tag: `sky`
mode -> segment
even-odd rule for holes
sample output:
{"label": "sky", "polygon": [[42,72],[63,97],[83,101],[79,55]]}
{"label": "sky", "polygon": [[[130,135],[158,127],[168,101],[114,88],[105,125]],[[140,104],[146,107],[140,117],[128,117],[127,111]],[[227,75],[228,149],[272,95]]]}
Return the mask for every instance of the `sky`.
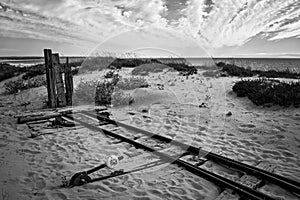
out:
{"label": "sky", "polygon": [[62,55],[78,55],[87,56],[93,54],[103,54],[110,52],[121,54],[129,52],[144,56],[157,56],[162,55],[167,56],[204,57],[208,56],[219,57],[295,57],[300,58],[300,0],[294,0],[0,0],[0,56],[14,55],[19,56],[42,56],[43,48],[50,48]]}

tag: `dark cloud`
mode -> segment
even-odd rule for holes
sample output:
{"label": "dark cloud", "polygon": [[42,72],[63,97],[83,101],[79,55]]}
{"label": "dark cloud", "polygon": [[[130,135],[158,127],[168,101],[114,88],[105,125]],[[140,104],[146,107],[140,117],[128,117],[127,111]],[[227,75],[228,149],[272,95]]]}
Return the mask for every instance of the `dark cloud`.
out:
{"label": "dark cloud", "polygon": [[166,2],[165,0],[166,6],[168,10],[163,16],[170,21],[175,21],[181,18],[182,16],[182,11],[187,5],[187,0],[167,0]]}

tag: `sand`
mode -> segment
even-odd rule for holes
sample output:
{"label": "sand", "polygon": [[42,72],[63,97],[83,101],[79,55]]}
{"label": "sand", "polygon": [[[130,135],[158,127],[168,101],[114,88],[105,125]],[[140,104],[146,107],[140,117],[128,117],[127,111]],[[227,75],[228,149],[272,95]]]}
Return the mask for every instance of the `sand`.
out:
{"label": "sand", "polygon": [[[41,108],[46,97],[46,88],[42,87],[23,91],[16,95],[8,95],[2,94],[0,98],[1,135],[0,146],[1,150],[0,167],[1,175],[0,180],[2,199],[155,199],[213,199],[217,197],[220,191],[219,187],[176,166],[169,163],[160,163],[160,159],[148,153],[81,126],[68,130],[49,126],[49,122],[42,123],[35,131],[43,133],[55,133],[41,135],[35,138],[28,138],[32,131],[28,126],[17,124],[14,115]],[[262,161],[276,165],[275,173],[300,182],[299,152],[300,144],[300,108],[282,108],[275,106],[268,108],[255,106],[246,98],[237,98],[231,90],[232,84],[240,79],[231,77],[204,77],[201,71],[196,75],[186,78],[173,71],[156,72],[145,77],[151,84],[150,88],[130,91],[136,100],[132,105],[128,106],[110,108],[114,119],[190,144],[251,165],[255,165]],[[149,168],[130,174],[73,188],[61,188],[61,176],[69,177],[75,173],[98,165],[110,154],[120,155],[124,157],[119,167],[130,170],[154,162],[156,167]],[[202,167],[208,170],[216,172],[234,180],[239,177],[236,173],[208,162]],[[261,189],[267,191],[276,196],[288,199],[296,199],[291,195],[284,192],[272,185],[267,185]],[[86,80],[95,80],[103,78],[105,70],[100,72],[75,76],[75,88],[82,78]],[[131,69],[122,69],[119,73],[124,77],[131,77]],[[111,173],[110,169],[104,169],[91,176],[95,177]],[[180,153],[179,149],[169,149],[165,151],[175,154]],[[25,107],[22,102],[32,102]],[[164,90],[156,84],[164,84]],[[233,115],[225,116],[230,111]]]}

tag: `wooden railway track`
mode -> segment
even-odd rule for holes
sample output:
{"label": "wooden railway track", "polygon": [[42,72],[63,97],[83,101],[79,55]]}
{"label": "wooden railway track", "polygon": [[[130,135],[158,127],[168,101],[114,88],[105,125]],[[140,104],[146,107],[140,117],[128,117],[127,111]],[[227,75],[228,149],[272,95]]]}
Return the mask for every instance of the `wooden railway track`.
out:
{"label": "wooden railway track", "polygon": [[[34,127],[41,123],[48,122],[48,119],[59,117],[65,119],[71,123],[76,123],[76,127],[70,128],[59,128],[63,131],[81,128],[85,127],[93,130],[101,132],[109,136],[119,139],[120,142],[126,142],[136,147],[152,153],[160,157],[161,161],[179,165],[189,171],[214,183],[224,190],[216,200],[235,199],[274,199],[258,190],[267,183],[274,184],[284,189],[300,199],[300,183],[278,175],[271,173],[268,166],[262,165],[263,169],[244,164],[222,156],[209,152],[203,150],[198,147],[191,146],[161,135],[156,134],[127,124],[110,119],[101,112],[105,112],[106,108],[99,108],[96,110],[90,109],[66,110],[50,112],[45,115],[37,115],[19,116],[18,123],[25,123],[38,134],[34,136],[56,133],[58,131],[50,130],[45,133],[41,130],[36,131]],[[218,164],[232,170],[239,172],[241,176],[239,180],[232,180],[220,175],[211,172],[201,168],[207,161]],[[182,150],[179,154],[171,155],[165,151],[175,146]],[[109,175],[105,177],[98,178],[92,181],[99,181],[108,178],[114,177],[120,175]],[[196,157],[199,155],[204,155],[196,161],[185,158]],[[122,129],[121,134],[115,133]],[[163,145],[154,146],[154,143]],[[145,144],[145,141],[153,141]],[[139,142],[140,139],[144,141]],[[125,173],[130,173],[130,171]]]}
{"label": "wooden railway track", "polygon": [[121,122],[117,122],[113,120],[106,117],[88,112],[81,112],[84,114],[93,118],[97,118],[101,123],[105,122],[131,130],[140,133],[142,133],[155,139],[168,143],[172,142],[173,145],[177,145],[185,149],[195,155],[199,155],[199,151],[202,151],[201,155],[205,155],[205,158],[209,160],[216,161],[237,169],[245,172],[252,175],[257,176],[270,182],[277,184],[281,187],[289,190],[296,194],[300,195],[300,183],[282,176],[273,173],[248,165],[236,161],[219,155],[211,152],[207,152],[196,147],[189,145],[184,144],[178,141],[173,140],[164,136],[156,134],[150,132]]}
{"label": "wooden railway track", "polygon": [[[165,161],[176,164],[197,175],[215,183],[217,185],[226,190],[230,189],[236,192],[240,197],[248,199],[275,199],[257,190],[262,186],[267,182],[273,183],[287,190],[296,196],[300,196],[300,190],[299,183],[281,176],[269,172],[252,166],[247,165],[219,155],[210,152],[206,152],[196,147],[187,145],[171,139],[130,125],[115,121],[104,116],[90,112],[83,111],[75,114],[63,114],[64,118],[75,122],[90,129],[101,132],[107,135],[118,139],[123,142],[126,142],[136,147],[150,152],[158,156]],[[206,161],[204,160],[209,160],[213,162],[221,163],[231,169],[233,168],[243,173],[244,175],[239,182],[228,179],[201,168],[200,166]],[[175,157],[163,152],[163,151],[137,141],[137,134],[142,135],[141,134],[149,140],[154,140],[160,143],[162,142],[166,144],[177,146],[185,150],[179,157]],[[186,161],[182,158],[185,156],[195,156],[199,155],[199,150],[206,157],[197,165]],[[128,137],[128,135],[116,134],[119,126],[136,134]],[[103,126],[108,124],[113,126],[116,128],[106,128]],[[225,197],[221,195],[219,199],[227,199],[225,192]],[[255,177],[255,180],[251,179],[247,180],[248,175],[251,177]]]}

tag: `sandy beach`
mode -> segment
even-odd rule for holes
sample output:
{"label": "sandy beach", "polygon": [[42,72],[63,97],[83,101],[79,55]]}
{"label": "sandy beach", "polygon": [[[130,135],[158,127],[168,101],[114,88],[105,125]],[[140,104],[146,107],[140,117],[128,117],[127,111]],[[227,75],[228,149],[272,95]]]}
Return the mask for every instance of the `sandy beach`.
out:
{"label": "sandy beach", "polygon": [[[1,154],[0,161],[2,199],[157,199],[214,199],[220,194],[220,188],[209,181],[194,175],[175,165],[168,163],[162,163],[153,167],[118,177],[73,188],[61,188],[61,176],[69,177],[76,172],[88,169],[98,165],[109,155],[119,155],[124,157],[120,162],[119,169],[134,169],[149,163],[161,161],[157,156],[123,143],[119,143],[101,133],[89,129],[78,124],[75,129],[69,130],[62,128],[51,127],[48,121],[40,124],[36,130],[31,130],[27,125],[17,124],[16,115],[41,109],[47,98],[47,92],[45,87],[34,88],[22,91],[14,95],[5,95],[3,89],[4,80],[1,84],[0,109],[1,124],[0,141]],[[254,166],[261,162],[267,162],[276,166],[274,173],[300,182],[300,137],[299,133],[300,125],[300,108],[284,108],[277,106],[268,107],[256,106],[247,98],[238,98],[232,91],[232,86],[240,78],[232,77],[206,77],[200,69],[198,73],[187,77],[181,76],[175,71],[164,70],[163,72],[151,73],[145,77],[150,84],[150,88],[140,88],[128,92],[136,99],[133,104],[125,106],[109,108],[113,119],[145,129],[171,138],[233,159]],[[238,178],[236,172],[224,168],[207,162],[203,168],[234,180]],[[75,89],[81,80],[102,80],[104,75],[109,70],[103,70],[96,72],[73,76]],[[280,198],[287,199],[298,199],[270,183],[261,189]],[[118,73],[123,77],[130,77],[132,68],[122,68]],[[111,173],[110,169],[104,169],[92,175],[96,177]],[[44,133],[55,132],[52,134],[43,134],[35,138],[28,138],[33,131]],[[23,102],[32,102],[25,106]]]}

